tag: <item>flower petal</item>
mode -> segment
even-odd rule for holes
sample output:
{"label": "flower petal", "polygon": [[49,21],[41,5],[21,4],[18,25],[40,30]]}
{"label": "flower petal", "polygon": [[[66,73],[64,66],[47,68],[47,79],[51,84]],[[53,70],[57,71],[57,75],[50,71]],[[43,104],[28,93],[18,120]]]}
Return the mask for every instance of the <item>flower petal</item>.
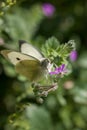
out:
{"label": "flower petal", "polygon": [[50,75],[59,74],[64,73],[62,74],[66,73],[65,64],[63,64],[59,67],[55,68],[55,70],[49,73]]}

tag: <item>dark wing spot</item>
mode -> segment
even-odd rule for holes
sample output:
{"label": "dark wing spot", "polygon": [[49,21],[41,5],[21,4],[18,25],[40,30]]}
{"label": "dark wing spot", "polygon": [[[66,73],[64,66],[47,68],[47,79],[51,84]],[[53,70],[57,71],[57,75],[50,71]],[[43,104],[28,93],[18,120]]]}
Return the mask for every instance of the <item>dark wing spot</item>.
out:
{"label": "dark wing spot", "polygon": [[21,59],[17,57],[16,59],[18,60],[22,60]]}

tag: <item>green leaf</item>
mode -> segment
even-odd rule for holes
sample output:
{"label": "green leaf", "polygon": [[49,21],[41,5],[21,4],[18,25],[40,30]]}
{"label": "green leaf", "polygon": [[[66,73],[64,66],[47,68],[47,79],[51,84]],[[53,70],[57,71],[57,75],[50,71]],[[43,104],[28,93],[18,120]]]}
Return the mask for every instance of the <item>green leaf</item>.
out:
{"label": "green leaf", "polygon": [[46,39],[45,45],[47,48],[51,48],[56,49],[60,44],[60,43],[57,39],[57,37],[56,39],[53,35],[52,37],[47,40]]}
{"label": "green leaf", "polygon": [[43,52],[45,56],[50,57],[50,60],[53,56],[56,57],[57,56],[57,52],[55,50],[60,44],[58,40],[54,37],[52,37],[47,40],[46,41],[44,45],[42,47],[42,52]]}
{"label": "green leaf", "polygon": [[44,108],[42,108],[37,106],[31,105],[33,106],[28,107],[26,111],[26,114],[29,119],[30,125],[30,130],[53,130],[51,119],[51,118],[48,111]]}

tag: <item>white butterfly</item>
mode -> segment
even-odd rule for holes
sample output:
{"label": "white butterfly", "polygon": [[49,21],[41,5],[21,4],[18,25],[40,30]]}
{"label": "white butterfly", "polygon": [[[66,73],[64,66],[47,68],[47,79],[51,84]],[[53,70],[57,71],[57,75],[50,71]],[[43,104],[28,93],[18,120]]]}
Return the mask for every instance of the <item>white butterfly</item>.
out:
{"label": "white butterfly", "polygon": [[24,75],[26,77],[31,81],[33,82],[34,81],[41,79],[42,76],[47,73],[50,69],[50,67],[51,65],[49,60],[43,56],[44,55],[37,50],[39,49],[37,49],[33,46],[32,45],[27,43],[26,41],[20,40],[19,42],[19,46],[20,52],[18,52],[10,50],[2,50],[1,53],[4,57],[10,61],[15,67],[16,71],[20,74]]}

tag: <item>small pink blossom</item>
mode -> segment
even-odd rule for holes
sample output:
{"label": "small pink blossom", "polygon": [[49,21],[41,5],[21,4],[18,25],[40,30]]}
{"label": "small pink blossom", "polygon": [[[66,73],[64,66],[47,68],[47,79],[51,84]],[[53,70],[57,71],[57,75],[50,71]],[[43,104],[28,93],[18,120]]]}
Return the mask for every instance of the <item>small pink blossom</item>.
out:
{"label": "small pink blossom", "polygon": [[52,4],[48,3],[44,3],[42,6],[42,10],[45,16],[49,17],[53,16],[54,12],[55,12],[55,8]]}
{"label": "small pink blossom", "polygon": [[77,52],[78,51],[74,50],[72,52],[71,50],[70,57],[71,62],[72,61],[76,61],[77,59]]}
{"label": "small pink blossom", "polygon": [[55,68],[55,70],[50,72],[49,74],[51,75],[55,75],[59,74],[66,73],[66,71],[65,64],[63,64],[59,67]]}

